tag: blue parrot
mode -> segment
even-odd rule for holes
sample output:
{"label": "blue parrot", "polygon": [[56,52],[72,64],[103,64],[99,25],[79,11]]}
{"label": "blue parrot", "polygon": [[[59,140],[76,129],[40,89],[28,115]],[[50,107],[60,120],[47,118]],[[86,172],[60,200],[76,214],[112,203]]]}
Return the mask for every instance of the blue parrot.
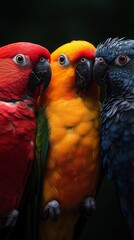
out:
{"label": "blue parrot", "polygon": [[131,233],[131,239],[134,239],[134,40],[128,40],[124,38],[108,38],[105,42],[98,44],[95,55],[96,57],[93,71],[94,77],[99,83],[104,83],[105,89],[105,95],[104,100],[102,104],[101,117],[101,125],[100,129],[101,133],[102,160],[102,164],[106,173],[112,184],[114,189],[117,194],[120,205],[121,211],[125,221]]}

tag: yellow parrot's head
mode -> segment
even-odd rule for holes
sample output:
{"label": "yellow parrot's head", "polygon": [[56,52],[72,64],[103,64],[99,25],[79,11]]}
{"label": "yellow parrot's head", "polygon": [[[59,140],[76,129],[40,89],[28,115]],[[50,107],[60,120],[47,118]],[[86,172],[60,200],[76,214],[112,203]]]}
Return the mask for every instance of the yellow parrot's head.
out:
{"label": "yellow parrot's head", "polygon": [[54,51],[51,55],[51,60],[52,78],[50,84],[48,88],[44,93],[43,99],[44,98],[51,101],[64,98],[68,99],[76,97],[84,97],[88,95],[93,95],[97,97],[98,95],[98,87],[94,80],[93,79],[93,73],[94,55],[96,48],[90,43],[86,41],[80,40],[74,40],[61,46]]}

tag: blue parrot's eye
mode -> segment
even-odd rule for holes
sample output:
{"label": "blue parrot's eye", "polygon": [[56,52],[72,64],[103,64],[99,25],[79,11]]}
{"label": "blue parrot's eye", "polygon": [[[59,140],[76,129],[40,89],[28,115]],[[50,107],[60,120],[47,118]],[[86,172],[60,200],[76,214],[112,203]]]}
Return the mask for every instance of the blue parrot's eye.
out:
{"label": "blue parrot's eye", "polygon": [[122,66],[128,63],[130,59],[128,56],[124,55],[119,55],[115,60],[115,64],[119,66]]}
{"label": "blue parrot's eye", "polygon": [[22,54],[17,54],[13,59],[13,60],[17,65],[22,66],[26,66],[27,65],[27,61],[26,57]]}
{"label": "blue parrot's eye", "polygon": [[59,58],[58,59],[58,63],[63,66],[68,66],[70,64],[69,60],[65,54],[60,54]]}

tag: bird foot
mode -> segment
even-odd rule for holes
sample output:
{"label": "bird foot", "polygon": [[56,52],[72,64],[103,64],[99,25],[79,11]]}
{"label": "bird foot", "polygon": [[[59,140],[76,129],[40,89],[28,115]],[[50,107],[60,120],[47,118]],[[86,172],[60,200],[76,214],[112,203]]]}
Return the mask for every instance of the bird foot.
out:
{"label": "bird foot", "polygon": [[49,202],[48,203],[43,209],[42,216],[44,221],[45,220],[46,220],[50,217],[51,220],[53,221],[57,221],[61,212],[59,203],[55,200],[53,200]]}
{"label": "bird foot", "polygon": [[82,204],[81,209],[83,215],[88,216],[92,213],[92,211],[96,209],[95,199],[92,197],[89,197],[85,198],[85,199]]}
{"label": "bird foot", "polygon": [[7,219],[4,225],[4,227],[14,227],[17,221],[19,213],[19,211],[15,209],[11,209],[13,210],[9,211],[6,217]]}

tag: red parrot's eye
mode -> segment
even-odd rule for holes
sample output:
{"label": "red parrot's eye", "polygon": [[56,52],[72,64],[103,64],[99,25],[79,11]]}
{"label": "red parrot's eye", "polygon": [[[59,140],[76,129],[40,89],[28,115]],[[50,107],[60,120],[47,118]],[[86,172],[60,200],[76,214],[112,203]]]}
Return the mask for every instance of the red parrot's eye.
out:
{"label": "red parrot's eye", "polygon": [[40,63],[41,61],[43,63],[46,59],[43,57],[41,57],[40,59]]}
{"label": "red parrot's eye", "polygon": [[16,61],[19,63],[23,63],[24,59],[22,55],[17,55],[16,57]]}
{"label": "red parrot's eye", "polygon": [[130,60],[128,56],[124,55],[122,55],[118,56],[115,60],[116,65],[117,65],[121,66],[126,64],[126,62],[127,64],[129,60]]}
{"label": "red parrot's eye", "polygon": [[18,65],[21,67],[26,67],[30,66],[31,62],[30,64],[30,60],[29,57],[22,54],[16,54],[18,55],[14,56],[13,61]]}

